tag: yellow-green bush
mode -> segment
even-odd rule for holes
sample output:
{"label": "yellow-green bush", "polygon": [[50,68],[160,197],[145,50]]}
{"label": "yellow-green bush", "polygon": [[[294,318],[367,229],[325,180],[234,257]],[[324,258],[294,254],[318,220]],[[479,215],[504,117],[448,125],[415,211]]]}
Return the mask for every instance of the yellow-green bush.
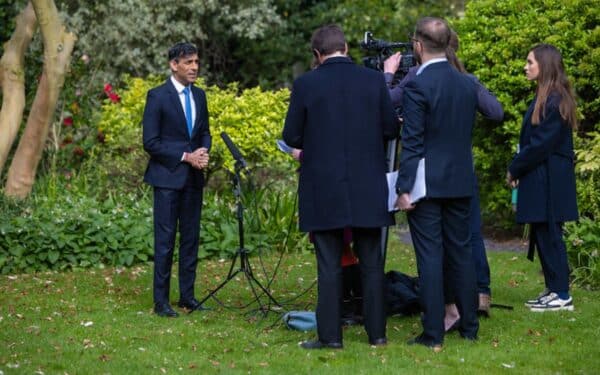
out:
{"label": "yellow-green bush", "polygon": [[[203,81],[199,80],[198,85],[204,88],[207,94],[210,127],[213,138],[209,174],[224,167],[231,169],[234,162],[219,134],[224,131],[232,138],[252,168],[273,167],[280,167],[290,163],[290,157],[277,150],[275,140],[280,137],[290,92],[286,89],[275,91],[264,91],[259,88],[247,89],[239,92],[237,84],[231,84],[224,88],[213,86],[205,87]],[[95,155],[104,159],[102,164],[111,166],[111,174],[134,176],[140,181],[145,168],[145,159],[142,143],[141,125],[147,90],[162,83],[163,78],[153,76],[146,79],[125,77],[127,89],[118,92],[122,100],[118,103],[106,102],[102,108],[102,115],[98,127],[105,136],[105,142],[95,150]]]}

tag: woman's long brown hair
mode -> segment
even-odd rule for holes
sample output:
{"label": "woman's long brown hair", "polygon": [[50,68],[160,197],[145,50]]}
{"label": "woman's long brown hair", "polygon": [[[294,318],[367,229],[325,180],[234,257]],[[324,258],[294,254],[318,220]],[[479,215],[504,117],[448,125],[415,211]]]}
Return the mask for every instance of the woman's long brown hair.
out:
{"label": "woman's long brown hair", "polygon": [[577,127],[576,106],[575,96],[565,72],[562,57],[557,48],[548,44],[539,44],[531,50],[538,64],[539,72],[537,79],[537,99],[532,116],[532,124],[538,125],[544,115],[547,99],[551,93],[558,93],[560,97],[559,111],[562,118],[574,129]]}
{"label": "woman's long brown hair", "polygon": [[462,73],[466,73],[464,66],[456,54],[459,48],[459,41],[457,33],[452,29],[450,29],[450,37],[449,44],[445,52],[449,64]]}

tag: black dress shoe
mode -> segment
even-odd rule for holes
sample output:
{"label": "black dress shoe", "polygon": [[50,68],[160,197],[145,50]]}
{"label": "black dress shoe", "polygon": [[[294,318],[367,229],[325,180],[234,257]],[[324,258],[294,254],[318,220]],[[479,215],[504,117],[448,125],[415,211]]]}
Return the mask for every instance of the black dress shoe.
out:
{"label": "black dress shoe", "polygon": [[177,317],[179,314],[171,308],[171,306],[167,303],[156,303],[154,307],[154,311],[156,315],[163,317]]}
{"label": "black dress shoe", "polygon": [[305,341],[300,344],[301,347],[305,349],[341,349],[343,348],[343,344],[338,342],[335,342],[325,343],[318,340],[313,340],[315,341]]}
{"label": "black dress shoe", "polygon": [[438,352],[442,350],[442,344],[440,343],[435,343],[431,340],[427,339],[422,335],[424,334],[421,334],[407,341],[408,346],[409,345],[416,345],[416,344],[425,346],[432,349],[436,352]]}
{"label": "black dress shoe", "polygon": [[188,309],[186,310],[195,311],[203,311],[210,310],[210,308],[203,306],[199,301],[194,298],[188,301],[179,301],[178,303],[178,307]]}
{"label": "black dress shoe", "polygon": [[385,337],[381,337],[383,338],[378,338],[373,340],[369,340],[369,344],[373,346],[383,346],[387,345],[387,338]]}

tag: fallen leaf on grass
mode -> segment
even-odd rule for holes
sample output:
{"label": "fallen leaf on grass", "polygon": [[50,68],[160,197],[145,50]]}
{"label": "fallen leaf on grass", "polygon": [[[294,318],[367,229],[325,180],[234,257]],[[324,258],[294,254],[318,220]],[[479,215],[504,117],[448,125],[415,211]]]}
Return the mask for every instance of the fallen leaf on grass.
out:
{"label": "fallen leaf on grass", "polygon": [[505,363],[502,363],[502,366],[506,368],[514,368],[515,366],[515,364],[513,363],[509,364]]}
{"label": "fallen leaf on grass", "polygon": [[531,329],[528,329],[528,335],[540,336],[542,335],[541,332]]}
{"label": "fallen leaf on grass", "polygon": [[81,325],[85,327],[88,327],[93,325],[93,322],[91,321],[85,321],[87,322],[81,321],[80,324]]}
{"label": "fallen leaf on grass", "polygon": [[106,354],[102,354],[99,358],[100,361],[105,362],[106,362],[110,360],[110,357]]}
{"label": "fallen leaf on grass", "polygon": [[213,366],[219,366],[220,364],[218,361],[214,360],[209,360]]}
{"label": "fallen leaf on grass", "polygon": [[197,368],[197,364],[194,363],[190,363],[188,366],[189,369],[193,369]]}
{"label": "fallen leaf on grass", "polygon": [[266,362],[261,362],[257,364],[260,366],[263,367],[267,367],[270,365]]}

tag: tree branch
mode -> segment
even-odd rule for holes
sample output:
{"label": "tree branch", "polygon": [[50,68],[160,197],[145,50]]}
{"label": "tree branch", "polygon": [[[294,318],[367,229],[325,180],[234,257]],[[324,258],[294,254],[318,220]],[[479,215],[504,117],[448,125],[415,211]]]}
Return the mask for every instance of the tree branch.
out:
{"label": "tree branch", "polygon": [[9,41],[4,44],[4,53],[0,61],[0,84],[2,87],[3,96],[2,107],[0,111],[0,173],[1,173],[20,126],[22,120],[25,103],[24,66],[24,58],[25,52],[30,43],[37,26],[35,13],[31,1],[16,18],[16,27]]}

